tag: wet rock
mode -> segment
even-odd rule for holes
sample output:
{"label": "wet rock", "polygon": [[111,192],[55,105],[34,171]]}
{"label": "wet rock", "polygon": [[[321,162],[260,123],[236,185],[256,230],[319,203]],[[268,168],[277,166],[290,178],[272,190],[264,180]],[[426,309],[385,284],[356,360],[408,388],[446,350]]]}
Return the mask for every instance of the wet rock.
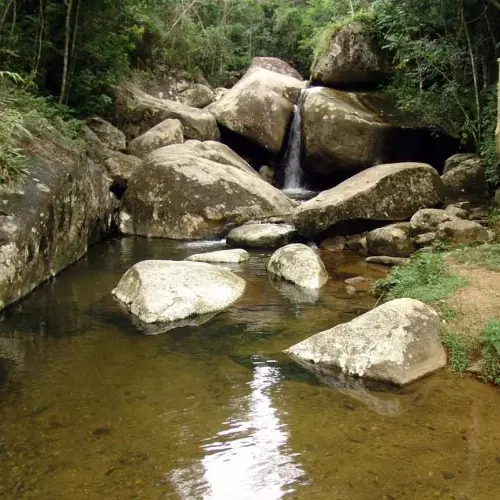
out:
{"label": "wet rock", "polygon": [[218,251],[192,255],[184,260],[195,262],[220,263],[234,263],[236,264],[248,261],[250,257],[249,253],[242,249],[234,249],[230,250],[224,250]]}
{"label": "wet rock", "polygon": [[279,153],[282,147],[294,106],[301,89],[305,85],[300,80],[259,67],[254,67],[249,69],[243,78],[227,93],[223,97],[206,108],[215,116],[217,123],[261,146],[272,153]]}
{"label": "wet rock", "polygon": [[478,203],[489,201],[489,196],[484,163],[479,157],[472,155],[464,155],[461,154],[453,156],[446,161],[442,178],[445,189],[445,196],[448,203],[453,203],[463,201],[468,201]]}
{"label": "wet rock", "polygon": [[293,226],[286,224],[276,224],[264,223],[262,224],[246,224],[231,230],[227,236],[226,241],[229,245],[236,246],[241,246],[249,248],[269,248],[274,249],[291,243],[296,235],[296,230]]}
{"label": "wet rock", "polygon": [[439,369],[446,365],[446,354],[440,340],[440,317],[430,306],[413,299],[397,299],[386,303],[360,316],[349,322],[317,334],[284,351],[299,362],[312,363],[319,369],[339,369],[348,374],[403,386]]}
{"label": "wet rock", "polygon": [[132,83],[125,83],[117,89],[116,113],[119,126],[130,140],[141,135],[166,119],[178,119],[182,124],[185,138],[204,141],[211,140],[219,140],[220,134],[216,122],[212,114],[207,111],[187,106],[178,102],[157,98],[146,93]]}
{"label": "wet rock", "polygon": [[120,228],[124,234],[134,234],[153,237],[164,237],[174,239],[200,239],[225,235],[230,224],[240,224],[255,218],[288,215],[293,209],[293,204],[284,194],[261,179],[254,170],[226,146],[219,143],[189,141],[181,145],[173,145],[158,149],[148,156],[143,167],[147,175],[139,172],[130,178],[122,203]]}
{"label": "wet rock", "polygon": [[302,287],[273,276],[269,276],[271,285],[278,291],[278,293],[294,304],[313,304],[319,301],[319,289],[311,289]]}
{"label": "wet rock", "polygon": [[441,224],[455,219],[455,217],[443,210],[437,209],[421,209],[414,214],[410,221],[411,233],[415,235],[432,232],[436,231],[439,225]]}
{"label": "wet rock", "polygon": [[373,37],[368,26],[362,22],[352,22],[333,31],[328,42],[328,45],[316,59],[311,72],[311,80],[329,87],[338,87],[375,86],[387,80],[391,72],[388,54],[382,50]]}
{"label": "wet rock", "polygon": [[362,234],[360,235],[356,235],[347,237],[346,245],[348,249],[354,252],[358,252],[364,255],[368,255],[368,250],[366,238],[366,234]]}
{"label": "wet rock", "polygon": [[183,128],[181,122],[176,119],[168,119],[161,122],[154,127],[130,142],[128,149],[131,154],[140,158],[144,158],[150,153],[155,150],[168,145],[183,143],[184,141]]}
{"label": "wet rock", "polygon": [[109,149],[117,151],[122,151],[126,150],[126,138],[124,133],[108,122],[99,117],[92,117],[85,120],[85,122],[89,128],[93,131],[102,143]]}
{"label": "wet rock", "polygon": [[408,232],[394,225],[390,225],[370,231],[367,236],[367,245],[369,253],[373,255],[400,257],[408,257],[414,252],[415,248],[411,239],[408,234]]}
{"label": "wet rock", "polygon": [[456,220],[450,221],[439,225],[436,233],[437,239],[447,241],[454,244],[461,244],[468,245],[477,242],[484,242],[489,241],[488,231],[480,224],[476,222],[458,219]]}
{"label": "wet rock", "polygon": [[203,108],[215,101],[215,95],[211,88],[203,84],[195,83],[179,94],[179,101],[184,104],[191,107],[198,108]]}
{"label": "wet rock", "polygon": [[323,192],[314,198],[299,205],[293,213],[293,221],[300,233],[306,236],[313,236],[332,229],[336,224],[351,220],[395,221],[407,219],[420,209],[434,206],[442,201],[442,183],[437,172],[429,165],[417,163],[399,163],[395,164],[379,165],[366,170],[350,178],[332,189]]}
{"label": "wet rock", "polygon": [[349,278],[343,281],[347,284],[352,285],[354,286],[363,285],[364,285],[370,281],[366,278],[361,276],[356,276],[358,277]]}
{"label": "wet rock", "polygon": [[389,266],[399,266],[407,263],[411,260],[407,258],[385,256],[373,256],[365,258],[365,262],[373,264],[379,264]]}
{"label": "wet rock", "polygon": [[323,263],[314,250],[307,246],[302,244],[292,244],[283,247],[276,251],[271,257],[267,265],[267,270],[269,274],[293,283],[301,287],[312,289],[319,289],[323,287],[328,280],[328,275]]}
{"label": "wet rock", "polygon": [[345,238],[341,236],[335,236],[337,237],[328,238],[322,241],[320,245],[320,249],[332,252],[341,252],[345,249],[347,242]]}
{"label": "wet rock", "polygon": [[287,63],[286,62],[274,57],[254,57],[251,62],[250,69],[253,68],[258,67],[278,73],[287,76],[300,80],[304,80],[303,79],[299,72]]}
{"label": "wet rock", "polygon": [[141,262],[135,265],[126,272],[112,293],[120,301],[126,306],[128,310],[142,322],[146,324],[160,324],[178,321],[195,316],[210,314],[224,310],[237,300],[243,295],[246,285],[245,281],[230,271],[214,265],[197,262],[157,261],[152,260]]}

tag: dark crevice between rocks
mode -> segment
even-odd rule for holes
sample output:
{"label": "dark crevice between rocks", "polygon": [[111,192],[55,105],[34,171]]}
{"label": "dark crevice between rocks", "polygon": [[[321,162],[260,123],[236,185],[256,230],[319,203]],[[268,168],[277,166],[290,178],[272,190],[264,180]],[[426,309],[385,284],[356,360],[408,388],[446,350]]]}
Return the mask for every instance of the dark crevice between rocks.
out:
{"label": "dark crevice between rocks", "polygon": [[128,185],[128,180],[120,176],[114,176],[110,187],[110,192],[111,192],[120,200],[122,199],[127,189]]}

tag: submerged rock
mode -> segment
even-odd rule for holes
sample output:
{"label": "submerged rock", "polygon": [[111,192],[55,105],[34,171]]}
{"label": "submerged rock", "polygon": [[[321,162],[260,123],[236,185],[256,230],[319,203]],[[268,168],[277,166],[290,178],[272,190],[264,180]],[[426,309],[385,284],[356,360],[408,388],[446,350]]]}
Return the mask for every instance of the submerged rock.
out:
{"label": "submerged rock", "polygon": [[224,250],[191,255],[184,260],[196,262],[219,263],[236,263],[236,264],[248,261],[250,257],[249,253],[245,250],[241,249],[234,249],[230,250]]}
{"label": "submerged rock", "polygon": [[274,249],[288,244],[292,242],[297,233],[295,227],[287,224],[274,224],[268,223],[258,224],[246,224],[231,230],[227,236],[226,241],[229,245],[236,246],[241,246],[249,248],[269,248]]}
{"label": "submerged rock", "polygon": [[138,157],[143,158],[156,149],[173,144],[178,144],[184,142],[183,128],[181,122],[176,119],[168,119],[161,122],[154,127],[130,142],[128,149],[130,153]]}
{"label": "submerged rock", "polygon": [[122,203],[120,230],[125,234],[135,234],[144,236],[177,239],[201,239],[225,235],[230,224],[240,224],[255,218],[289,215],[293,209],[293,204],[284,194],[261,179],[254,170],[226,146],[213,142],[199,143],[191,141],[185,144],[168,146],[154,151],[145,160],[143,168],[147,175],[140,171],[130,178]]}
{"label": "submerged rock", "polygon": [[85,120],[85,122],[90,129],[94,132],[99,139],[104,145],[112,150],[119,151],[124,151],[126,148],[126,138],[124,133],[110,123],[99,117],[92,117]]}
{"label": "submerged rock", "polygon": [[249,69],[243,78],[228,92],[217,101],[206,108],[216,117],[217,123],[263,147],[271,153],[279,153],[282,147],[294,106],[300,92],[304,85],[300,80],[260,67],[254,67]]}
{"label": "submerged rock", "polygon": [[164,323],[175,322],[196,316],[201,316],[222,311],[231,305],[243,295],[246,285],[245,281],[230,271],[214,265],[197,262],[161,261],[151,260],[141,262],[135,265],[126,272],[112,293],[120,301],[126,306],[128,310],[144,324],[157,324],[160,332]]}
{"label": "submerged rock", "polygon": [[374,166],[350,178],[332,189],[323,192],[314,198],[299,205],[294,211],[293,221],[300,233],[306,236],[315,236],[343,222],[353,220],[394,221],[409,219],[418,209],[433,206],[443,201],[443,186],[438,172],[429,165],[418,163],[398,163]]}
{"label": "submerged rock", "polygon": [[390,383],[400,386],[406,385],[445,366],[446,362],[446,354],[440,340],[440,330],[441,322],[439,316],[430,306],[413,299],[397,299],[386,303],[360,316],[349,322],[317,334],[284,351],[299,362],[312,363],[319,369],[338,369],[347,374]]}
{"label": "submerged rock", "polygon": [[391,73],[388,54],[382,50],[375,40],[368,26],[361,22],[351,22],[332,32],[328,44],[316,59],[311,72],[311,79],[329,87],[338,87],[375,86],[387,80]]}
{"label": "submerged rock", "polygon": [[320,258],[313,249],[303,244],[290,244],[279,249],[272,255],[267,265],[267,270],[269,274],[293,283],[298,286],[310,289],[319,289],[323,287],[328,280],[328,274],[324,265]]}

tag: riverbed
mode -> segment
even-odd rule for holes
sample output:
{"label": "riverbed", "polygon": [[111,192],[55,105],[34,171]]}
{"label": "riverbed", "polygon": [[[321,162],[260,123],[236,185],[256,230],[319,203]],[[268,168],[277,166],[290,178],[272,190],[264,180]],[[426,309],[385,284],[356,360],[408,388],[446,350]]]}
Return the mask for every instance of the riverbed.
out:
{"label": "riverbed", "polygon": [[22,301],[3,312],[0,321],[0,499],[208,499],[213,500],[336,499],[496,499],[500,491],[500,428],[498,424],[499,390],[470,378],[460,378],[443,371],[401,390],[335,375],[318,377],[299,367],[281,351],[317,332],[349,320],[373,307],[376,300],[366,291],[349,294],[343,280],[360,274],[374,279],[383,275],[382,269],[367,266],[358,255],[321,253],[332,279],[318,295],[297,293],[296,289],[270,282],[264,269],[269,253],[253,252],[249,263],[233,269],[248,282],[244,298],[203,325],[176,329],[157,336],[143,335],[109,294],[125,271],[133,264],[144,259],[182,259],[191,254],[223,248],[224,242],[187,243],[124,237],[91,247],[87,256]]}

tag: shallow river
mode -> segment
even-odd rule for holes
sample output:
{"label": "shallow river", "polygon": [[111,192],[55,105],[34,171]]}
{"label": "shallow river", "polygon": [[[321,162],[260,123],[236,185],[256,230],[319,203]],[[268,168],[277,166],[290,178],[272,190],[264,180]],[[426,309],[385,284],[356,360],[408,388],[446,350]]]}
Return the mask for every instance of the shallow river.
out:
{"label": "shallow river", "polygon": [[249,264],[235,270],[249,283],[244,298],[203,326],[178,329],[158,336],[141,335],[109,295],[123,273],[135,262],[150,258],[182,258],[210,247],[129,238],[107,242],[91,248],[86,257],[0,316],[0,499],[212,499],[217,500],[270,499],[491,499],[500,498],[500,391],[468,378],[460,379],[443,372],[402,390],[362,385],[359,381],[334,377],[318,379],[290,361],[280,352],[309,335],[349,320],[375,305],[368,292],[347,295],[343,279],[358,275],[380,277],[381,271],[366,268],[355,255],[335,262],[324,255],[332,279],[317,297],[299,296],[290,289],[275,290],[264,272],[266,254],[254,253]]}

